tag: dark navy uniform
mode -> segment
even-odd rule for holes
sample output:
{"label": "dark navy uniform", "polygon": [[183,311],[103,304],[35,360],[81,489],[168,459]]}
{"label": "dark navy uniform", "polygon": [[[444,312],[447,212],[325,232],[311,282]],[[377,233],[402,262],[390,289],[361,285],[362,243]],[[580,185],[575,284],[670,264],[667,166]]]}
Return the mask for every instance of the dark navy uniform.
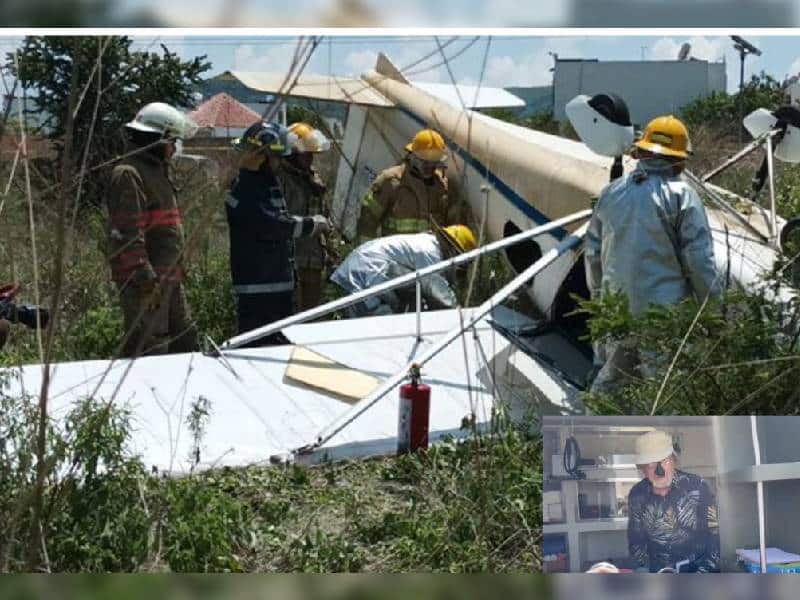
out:
{"label": "dark navy uniform", "polygon": [[[238,333],[244,333],[291,315],[293,311],[293,294],[295,286],[294,259],[294,239],[310,236],[314,228],[314,218],[295,216],[288,213],[282,190],[274,174],[267,167],[256,171],[241,169],[232,184],[225,204],[230,236],[230,255],[233,286],[237,299]],[[285,338],[278,333],[251,345],[264,345],[285,343]]]}

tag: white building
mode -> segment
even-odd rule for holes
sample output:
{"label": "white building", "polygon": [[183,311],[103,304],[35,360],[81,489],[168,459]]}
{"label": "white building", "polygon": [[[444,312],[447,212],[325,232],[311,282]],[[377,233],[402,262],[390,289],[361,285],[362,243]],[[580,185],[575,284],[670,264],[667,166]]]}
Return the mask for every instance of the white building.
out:
{"label": "white building", "polygon": [[650,119],[663,114],[678,113],[681,108],[698,98],[710,96],[714,92],[726,92],[726,66],[724,62],[709,62],[700,60],[632,61],[600,61],[596,59],[556,59],[554,71],[554,118],[566,123],[565,105],[578,94],[614,93],[624,99],[629,108],[632,122],[637,126],[643,127]]}

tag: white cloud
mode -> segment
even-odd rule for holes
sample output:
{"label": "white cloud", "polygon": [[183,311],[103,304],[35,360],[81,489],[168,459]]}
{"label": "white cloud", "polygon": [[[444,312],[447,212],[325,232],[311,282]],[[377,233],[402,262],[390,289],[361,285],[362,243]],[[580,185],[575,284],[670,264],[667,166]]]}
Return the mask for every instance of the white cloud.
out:
{"label": "white cloud", "polygon": [[389,57],[392,61],[410,80],[414,81],[435,83],[452,82],[445,67],[440,53],[434,54],[429,58],[407,69],[407,67],[418,61],[420,57],[426,55],[436,48],[435,43],[431,43],[430,47],[426,45],[417,44],[412,47],[405,47],[400,51]]}
{"label": "white cloud", "polygon": [[359,77],[364,72],[370,69],[374,68],[377,59],[378,53],[372,50],[360,50],[352,51],[347,54],[343,62],[347,71],[344,75],[351,77]]}
{"label": "white cloud", "polygon": [[800,72],[800,57],[797,57],[792,63],[788,69],[787,75],[790,77],[796,75]]}
{"label": "white cloud", "polygon": [[668,37],[661,38],[655,42],[649,50],[646,56],[651,60],[676,60],[681,47],[684,42],[688,42],[691,45],[690,56],[698,59],[712,61],[718,61],[722,59],[725,53],[727,42],[727,38],[708,38],[701,36],[694,36],[687,39],[678,40]]}
{"label": "white cloud", "polygon": [[[683,42],[689,42],[691,46],[690,56],[700,59],[712,61],[726,60],[727,91],[732,93],[738,90],[740,82],[740,56],[732,47],[731,42],[727,37],[711,38],[700,36],[695,36],[687,39],[677,39],[669,37],[660,38],[651,47],[647,55],[650,60],[675,60]],[[746,83],[752,75],[759,73],[763,67],[763,62],[760,56],[748,55],[745,60],[744,79]],[[755,36],[747,40],[758,48],[760,39]],[[800,71],[800,62],[796,67]]]}
{"label": "white cloud", "polygon": [[555,53],[563,58],[581,56],[578,40],[563,39],[548,40],[548,46],[518,58],[509,55],[493,56],[488,60],[485,81],[486,85],[498,87],[521,86],[543,86],[552,84],[552,74],[550,70],[554,64],[554,58],[549,52]]}
{"label": "white cloud", "polygon": [[20,47],[22,42],[22,38],[0,37],[0,66],[5,65],[10,62],[8,59],[8,53],[12,53]]}
{"label": "white cloud", "polygon": [[[729,93],[738,91],[740,83],[740,55],[731,48],[726,52],[727,68],[727,85]],[[754,75],[759,74],[764,68],[764,63],[761,56],[751,55],[747,55],[745,59],[744,76],[745,83]],[[748,38],[749,41],[758,47],[758,40],[754,38]],[[775,77],[780,77],[781,74],[772,73]]]}
{"label": "white cloud", "polygon": [[280,72],[284,73],[288,71],[292,62],[296,48],[296,44],[291,42],[286,43],[257,45],[247,44],[238,45],[234,53],[234,70],[251,71]]}
{"label": "white cloud", "polygon": [[[407,69],[406,67],[418,61],[420,57],[431,52],[434,47],[432,42],[430,47],[422,47],[416,44],[411,47],[407,47],[393,51],[385,49],[382,50],[393,64],[413,81],[432,82],[449,82],[450,78],[443,65],[436,65],[442,62],[441,56],[437,54],[426,60]],[[358,78],[364,72],[374,68],[378,55],[379,49],[363,49],[351,51],[345,55],[343,59],[333,64],[333,73],[340,76]],[[327,66],[323,71],[327,74]]]}

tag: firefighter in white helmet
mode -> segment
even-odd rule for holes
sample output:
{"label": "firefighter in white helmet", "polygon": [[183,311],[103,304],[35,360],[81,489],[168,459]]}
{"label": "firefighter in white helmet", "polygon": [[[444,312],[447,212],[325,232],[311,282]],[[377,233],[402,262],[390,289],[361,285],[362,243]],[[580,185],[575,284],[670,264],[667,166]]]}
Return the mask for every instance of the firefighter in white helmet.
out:
{"label": "firefighter in white helmet", "polygon": [[122,351],[125,356],[194,351],[197,347],[197,336],[183,289],[184,269],[184,239],[181,213],[168,169],[169,160],[179,151],[183,139],[191,137],[198,128],[189,118],[169,104],[157,102],[145,105],[124,128],[133,151],[114,167],[107,196],[107,204],[110,216],[109,239],[112,276],[119,290],[123,312],[126,336]]}
{"label": "firefighter in white helmet", "polygon": [[[680,120],[671,115],[656,118],[648,124],[642,136],[635,144],[634,157],[640,159],[634,171],[613,181],[602,191],[591,218],[586,238],[585,259],[587,282],[592,298],[598,297],[607,291],[624,292],[632,315],[639,315],[650,305],[672,305],[692,297],[701,302],[722,292],[714,261],[712,237],[705,210],[697,192],[680,176],[691,149],[688,131]],[[612,392],[638,371],[639,375],[650,376],[648,364],[630,342],[622,341],[598,348],[597,357],[602,366],[592,386],[592,392]]]}
{"label": "firefighter in white helmet", "polygon": [[[353,250],[331,276],[331,280],[348,293],[354,293],[380,284],[395,278],[432,265],[460,253],[475,249],[477,245],[473,232],[465,225],[452,225],[442,229],[436,228],[431,232],[412,234],[400,234],[378,238],[364,243]],[[415,285],[405,288],[399,288],[376,297],[371,297],[350,307],[348,311],[350,317],[391,314],[402,312],[415,301]],[[441,274],[433,274],[420,280],[422,298],[429,309],[451,308],[457,305],[457,298],[446,278]]]}
{"label": "firefighter in white helmet", "polygon": [[[289,126],[288,143],[292,153],[282,159],[281,165],[276,174],[282,185],[288,213],[299,216],[330,215],[325,198],[327,187],[313,164],[316,154],[327,152],[331,146],[330,142],[321,131],[304,122],[296,122]],[[325,234],[313,237],[299,238],[295,240],[295,256],[294,261],[297,278],[295,303],[298,311],[303,311],[320,304],[322,285],[322,271],[326,262],[327,240]]]}

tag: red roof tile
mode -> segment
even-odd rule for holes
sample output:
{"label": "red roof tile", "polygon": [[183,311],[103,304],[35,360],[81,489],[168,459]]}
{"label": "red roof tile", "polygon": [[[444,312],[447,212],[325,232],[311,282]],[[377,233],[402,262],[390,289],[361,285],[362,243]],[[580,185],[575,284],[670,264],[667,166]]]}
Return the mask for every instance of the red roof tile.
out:
{"label": "red roof tile", "polygon": [[221,92],[201,104],[189,115],[199,127],[220,127],[245,128],[262,118],[259,114],[244,105],[225,92]]}

